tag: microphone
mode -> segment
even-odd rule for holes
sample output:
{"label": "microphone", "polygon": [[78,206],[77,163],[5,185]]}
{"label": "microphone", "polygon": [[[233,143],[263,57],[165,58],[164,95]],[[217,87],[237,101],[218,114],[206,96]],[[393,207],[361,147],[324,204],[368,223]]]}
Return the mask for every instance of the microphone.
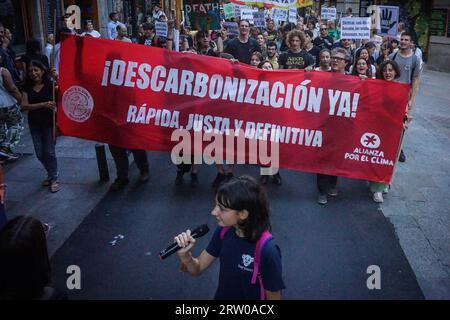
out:
{"label": "microphone", "polygon": [[[174,253],[180,249],[182,248],[175,242],[165,249],[161,251],[160,250],[159,256],[160,254],[160,259],[163,260]],[[195,229],[191,232],[191,236],[196,239],[203,236],[210,231],[208,225],[204,224]]]}

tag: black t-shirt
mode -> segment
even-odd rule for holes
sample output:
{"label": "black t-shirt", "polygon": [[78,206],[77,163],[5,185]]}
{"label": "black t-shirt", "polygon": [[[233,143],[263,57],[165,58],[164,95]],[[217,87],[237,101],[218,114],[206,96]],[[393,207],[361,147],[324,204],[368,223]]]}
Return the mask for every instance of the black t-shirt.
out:
{"label": "black t-shirt", "polygon": [[298,53],[293,53],[290,49],[286,52],[281,54],[278,59],[278,62],[280,66],[280,69],[304,69],[309,66],[314,66],[315,62],[313,56],[308,53],[304,50],[302,50]]}
{"label": "black t-shirt", "polygon": [[315,46],[314,46],[308,51],[307,52],[314,58],[315,64],[315,66],[318,67],[319,65],[319,54],[321,50],[319,47]]}
{"label": "black t-shirt", "polygon": [[248,43],[242,43],[236,38],[229,42],[225,49],[225,53],[231,54],[234,58],[243,63],[250,64],[251,57],[254,51],[263,52],[255,39],[249,38]]}
{"label": "black t-shirt", "polygon": [[147,38],[143,36],[141,36],[138,40],[138,44],[150,46],[155,46],[155,42],[154,40],[155,38],[153,36],[149,38]]}
{"label": "black t-shirt", "polygon": [[[237,236],[234,228],[232,228],[225,233],[223,239],[220,238],[221,227],[217,227],[213,236],[206,250],[212,256],[220,259],[220,269],[218,286],[214,299],[219,300],[259,300],[260,296],[260,285],[258,280],[255,284],[251,283],[254,265],[254,256],[256,243],[252,243],[243,238]],[[281,250],[272,238],[266,242],[260,253],[260,260],[259,269],[265,291],[266,290],[274,292],[285,289],[282,273]]]}
{"label": "black t-shirt", "polygon": [[[47,108],[40,108],[28,112],[28,120],[29,126],[44,128],[53,127],[53,111]],[[47,81],[44,85],[40,91],[36,92],[32,87],[33,86],[26,85],[23,90],[27,93],[28,97],[28,103],[33,104],[40,103],[50,101],[52,100],[52,85],[51,81]]]}
{"label": "black t-shirt", "polygon": [[333,38],[327,35],[324,39],[320,36],[315,39],[314,38],[313,45],[319,47],[320,50],[325,49],[330,49],[330,51],[333,44]]}

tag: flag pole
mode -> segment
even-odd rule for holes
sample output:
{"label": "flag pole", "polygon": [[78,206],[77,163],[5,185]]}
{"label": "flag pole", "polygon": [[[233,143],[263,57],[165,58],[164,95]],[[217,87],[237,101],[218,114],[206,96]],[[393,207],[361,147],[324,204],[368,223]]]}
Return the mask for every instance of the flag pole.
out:
{"label": "flag pole", "polygon": [[[56,50],[55,49],[56,28],[56,9],[54,10],[53,23],[53,38],[52,45],[51,66],[52,71],[55,67]],[[52,80],[52,98],[54,105],[52,112],[53,120],[53,141],[56,141],[56,105],[55,82],[55,78],[53,82]]]}

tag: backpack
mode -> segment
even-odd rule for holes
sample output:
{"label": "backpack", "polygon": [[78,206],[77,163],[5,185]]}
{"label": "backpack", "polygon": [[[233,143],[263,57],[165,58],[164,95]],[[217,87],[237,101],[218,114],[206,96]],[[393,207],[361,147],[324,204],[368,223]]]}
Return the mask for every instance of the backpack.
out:
{"label": "backpack", "polygon": [[[261,275],[259,272],[259,266],[261,257],[261,253],[264,246],[269,240],[273,238],[272,234],[268,231],[264,231],[261,236],[257,241],[254,253],[254,265],[252,277],[251,284],[255,284],[257,279],[259,280],[260,288],[260,300],[265,300],[265,290],[263,284]],[[223,227],[220,231],[220,238],[222,241],[225,235],[232,227]]]}
{"label": "backpack", "polygon": [[[415,70],[418,62],[418,58],[413,51],[412,60],[412,64],[411,77],[410,82],[411,80],[411,86],[413,83],[413,79]],[[399,51],[395,52],[393,57],[392,59],[394,62],[397,56],[398,52]]]}

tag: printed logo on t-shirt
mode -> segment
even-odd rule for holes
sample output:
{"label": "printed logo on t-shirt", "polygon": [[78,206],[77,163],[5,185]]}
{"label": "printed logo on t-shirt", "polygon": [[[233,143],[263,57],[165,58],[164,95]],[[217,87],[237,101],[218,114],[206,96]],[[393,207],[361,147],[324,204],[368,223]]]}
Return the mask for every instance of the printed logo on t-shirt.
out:
{"label": "printed logo on t-shirt", "polygon": [[254,259],[254,258],[249,255],[245,254],[243,254],[242,257],[244,266],[247,267],[252,263],[253,263]]}

